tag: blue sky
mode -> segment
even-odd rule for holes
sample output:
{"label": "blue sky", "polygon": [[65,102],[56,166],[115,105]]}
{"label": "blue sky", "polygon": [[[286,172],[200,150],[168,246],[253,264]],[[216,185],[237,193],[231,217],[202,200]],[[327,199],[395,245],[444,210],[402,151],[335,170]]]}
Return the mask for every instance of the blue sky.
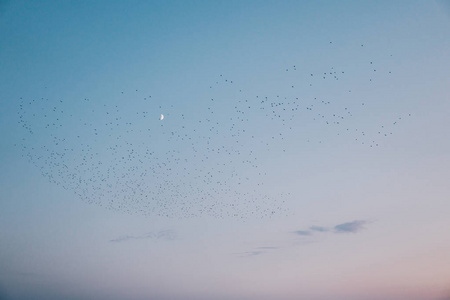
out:
{"label": "blue sky", "polygon": [[450,4],[444,1],[79,1],[8,1],[0,3],[0,160],[0,299],[233,299],[398,300],[447,299],[450,287],[449,193],[449,132]]}

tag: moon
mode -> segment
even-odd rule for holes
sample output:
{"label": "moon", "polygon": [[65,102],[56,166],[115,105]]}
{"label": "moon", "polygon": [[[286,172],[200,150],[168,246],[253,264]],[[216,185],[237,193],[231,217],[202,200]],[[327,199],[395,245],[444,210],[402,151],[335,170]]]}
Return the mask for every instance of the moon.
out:
{"label": "moon", "polygon": [[159,120],[163,120],[164,119],[164,115],[162,113],[159,119]]}

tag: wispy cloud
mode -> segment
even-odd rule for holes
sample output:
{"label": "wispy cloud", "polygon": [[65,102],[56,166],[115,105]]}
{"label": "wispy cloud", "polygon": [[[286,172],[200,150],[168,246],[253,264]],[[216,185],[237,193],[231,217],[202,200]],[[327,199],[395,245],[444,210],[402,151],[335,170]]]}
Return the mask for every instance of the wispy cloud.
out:
{"label": "wispy cloud", "polygon": [[176,239],[177,236],[175,232],[171,230],[162,230],[157,233],[157,239],[169,240],[173,240]]}
{"label": "wispy cloud", "polygon": [[313,231],[322,232],[326,232],[330,230],[329,228],[318,226],[311,226],[309,229]]}
{"label": "wispy cloud", "polygon": [[333,231],[331,232],[336,233],[355,233],[365,228],[363,226],[369,222],[362,220],[354,220],[356,221],[348,222],[336,225],[330,228],[328,227],[317,226],[315,225],[309,227],[309,230],[298,230],[293,232],[297,235],[304,236],[311,236],[316,233],[321,233]]}
{"label": "wispy cloud", "polygon": [[268,253],[275,250],[279,249],[279,247],[271,246],[260,246],[262,247],[257,247],[250,251],[235,253],[234,254],[239,256],[240,257],[249,257],[256,256]]}
{"label": "wispy cloud", "polygon": [[123,242],[132,240],[143,239],[167,240],[172,240],[176,239],[176,234],[174,231],[170,230],[160,230],[162,231],[154,232],[149,232],[145,234],[136,236],[130,235],[124,235],[110,240],[110,242]]}
{"label": "wispy cloud", "polygon": [[310,236],[311,234],[311,232],[306,230],[297,230],[299,231],[295,231],[294,233],[301,236]]}
{"label": "wispy cloud", "polygon": [[317,242],[319,240],[315,237],[328,232],[336,234],[349,233],[355,233],[360,231],[364,229],[364,225],[372,222],[371,220],[370,222],[363,220],[356,220],[354,221],[338,224],[334,226],[328,227],[313,225],[306,229],[291,231],[290,234],[294,234],[303,238],[297,238],[293,245],[283,246],[282,247],[266,246],[257,247],[245,252],[233,253],[241,257],[252,257],[261,255],[275,251],[277,251],[280,249],[309,244]]}
{"label": "wispy cloud", "polygon": [[127,235],[123,235],[125,236],[121,236],[114,239],[111,239],[110,242],[122,242],[135,239],[136,239],[140,238],[138,237]]}
{"label": "wispy cloud", "polygon": [[361,230],[362,229],[364,229],[364,226],[367,222],[363,220],[355,220],[355,221],[344,223],[337,225],[334,228],[334,232],[339,233],[355,233]]}
{"label": "wispy cloud", "polygon": [[240,253],[241,258],[242,257],[255,256],[260,255],[267,252],[263,251],[248,251],[246,252]]}

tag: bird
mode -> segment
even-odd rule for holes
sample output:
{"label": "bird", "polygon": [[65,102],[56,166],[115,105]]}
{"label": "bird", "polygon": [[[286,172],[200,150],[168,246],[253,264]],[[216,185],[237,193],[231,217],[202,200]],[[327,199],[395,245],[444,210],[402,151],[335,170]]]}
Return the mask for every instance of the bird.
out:
{"label": "bird", "polygon": [[[22,140],[16,144],[25,159],[52,183],[75,195],[87,203],[122,213],[175,218],[192,218],[206,215],[218,218],[235,218],[242,220],[250,217],[271,218],[289,213],[286,204],[294,196],[289,193],[270,194],[266,189],[269,168],[266,159],[296,152],[291,146],[299,143],[318,149],[334,141],[333,136],[374,152],[390,139],[412,113],[396,115],[392,122],[381,120],[369,128],[357,120],[373,108],[373,103],[358,93],[358,78],[352,77],[352,71],[333,65],[302,70],[297,63],[291,63],[288,67],[280,66],[279,71],[287,80],[269,93],[263,85],[252,94],[244,84],[222,72],[204,85],[204,91],[199,91],[200,98],[195,115],[177,106],[177,102],[150,96],[152,92],[141,87],[135,88],[133,93],[120,88],[116,91],[118,100],[130,95],[126,102],[114,101],[110,103],[98,96],[92,97],[69,98],[22,97],[18,99],[17,121],[22,131]],[[369,58],[360,66],[362,74],[357,76],[373,79],[370,84],[377,84],[377,77],[389,68],[380,66],[380,61]],[[162,112],[170,118],[163,122],[156,122],[150,115],[159,114],[159,121],[166,119]],[[327,94],[327,90],[337,91],[335,95]]]}

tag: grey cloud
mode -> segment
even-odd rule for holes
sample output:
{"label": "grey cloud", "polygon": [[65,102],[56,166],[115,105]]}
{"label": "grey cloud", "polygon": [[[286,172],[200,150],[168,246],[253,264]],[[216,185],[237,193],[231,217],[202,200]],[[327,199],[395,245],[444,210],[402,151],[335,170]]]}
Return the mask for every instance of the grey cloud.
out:
{"label": "grey cloud", "polygon": [[[296,243],[304,244],[309,244],[315,242],[314,239],[313,234],[315,235],[316,232],[327,232],[331,231],[335,233],[355,233],[363,229],[365,224],[370,222],[363,220],[355,220],[355,221],[339,224],[333,227],[325,227],[313,225],[309,227],[309,230],[299,230],[291,232],[299,236],[303,236],[305,238],[296,240]],[[262,246],[253,249],[252,251],[243,252],[234,254],[244,257],[256,256],[264,254],[275,250],[280,249],[280,247],[268,246]],[[306,237],[311,237],[307,239]]]}
{"label": "grey cloud", "polygon": [[368,222],[361,220],[354,220],[356,221],[344,223],[337,225],[334,227],[334,231],[337,233],[355,233],[359,231],[365,227],[362,226]]}
{"label": "grey cloud", "polygon": [[148,239],[156,238],[156,234],[152,232],[149,232],[141,236],[141,238],[150,238]]}
{"label": "grey cloud", "polygon": [[310,233],[312,232],[303,230],[300,230],[293,232],[298,235],[305,236],[309,236],[312,234]]}
{"label": "grey cloud", "polygon": [[248,251],[244,252],[234,253],[234,255],[237,255],[239,257],[249,257],[256,256],[266,253],[266,251],[263,251],[256,250],[252,251]]}
{"label": "grey cloud", "polygon": [[238,253],[234,253],[241,257],[245,257],[261,255],[267,253],[271,250],[275,250],[280,248],[279,247],[269,246],[261,246],[263,247],[258,247],[251,251],[249,251]]}
{"label": "grey cloud", "polygon": [[145,234],[137,236],[127,235],[121,236],[117,238],[109,240],[111,241],[109,242],[122,242],[139,239],[143,239],[172,240],[176,239],[176,234],[174,231],[170,230],[162,230],[158,232],[149,232]]}
{"label": "grey cloud", "polygon": [[176,233],[174,231],[170,230],[164,230],[157,233],[157,239],[172,240],[174,240],[176,237]]}
{"label": "grey cloud", "polygon": [[126,235],[113,239],[111,239],[110,242],[122,242],[134,239],[138,239],[138,237]]}
{"label": "grey cloud", "polygon": [[246,256],[255,256],[265,253],[264,251],[248,251],[250,252],[245,252],[243,253],[245,257]]}
{"label": "grey cloud", "polygon": [[367,221],[361,220],[355,220],[355,221],[339,224],[331,228],[313,225],[309,227],[309,230],[299,230],[292,232],[297,235],[304,236],[310,236],[314,234],[316,232],[327,232],[332,231],[335,233],[355,233],[361,230],[362,229],[364,229],[364,225],[368,223]]}
{"label": "grey cloud", "polygon": [[325,232],[329,231],[329,229],[325,227],[317,226],[311,226],[309,229],[313,231],[321,232]]}

